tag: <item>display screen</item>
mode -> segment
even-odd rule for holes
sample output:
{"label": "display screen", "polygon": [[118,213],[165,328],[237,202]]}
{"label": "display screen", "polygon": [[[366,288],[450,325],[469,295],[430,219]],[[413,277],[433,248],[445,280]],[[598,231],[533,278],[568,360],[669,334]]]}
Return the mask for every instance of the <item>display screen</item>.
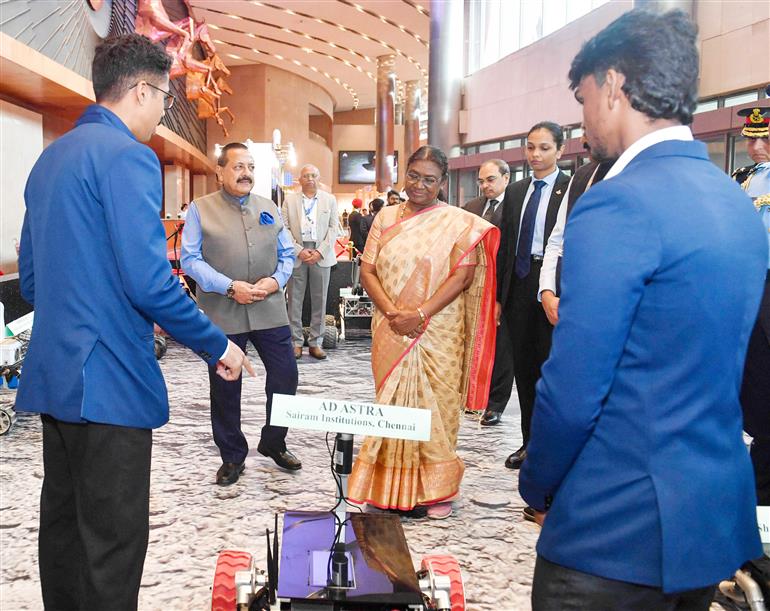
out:
{"label": "display screen", "polygon": [[[340,184],[373,184],[376,178],[375,165],[375,151],[340,151],[338,168]],[[395,152],[392,168],[392,181],[394,185],[398,183],[398,152]]]}

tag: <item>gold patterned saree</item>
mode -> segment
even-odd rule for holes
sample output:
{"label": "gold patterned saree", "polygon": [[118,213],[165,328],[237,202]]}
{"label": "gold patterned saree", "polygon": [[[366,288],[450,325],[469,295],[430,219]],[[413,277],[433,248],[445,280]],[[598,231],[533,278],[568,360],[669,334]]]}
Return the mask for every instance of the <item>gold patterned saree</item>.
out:
{"label": "gold patterned saree", "polygon": [[475,266],[474,281],[454,301],[429,319],[424,332],[415,339],[393,333],[384,314],[375,311],[372,323],[372,366],[378,403],[431,410],[431,440],[426,442],[366,437],[360,449],[349,480],[348,496],[354,501],[370,503],[378,507],[406,510],[448,499],[458,492],[465,465],[455,452],[459,425],[464,408],[483,409],[488,398],[495,343],[495,259],[499,242],[499,230],[479,217],[455,207],[439,204],[400,221],[397,206],[384,208],[376,217],[368,238],[363,261],[375,265],[376,274],[384,290],[399,309],[415,309],[431,297],[459,266]]}

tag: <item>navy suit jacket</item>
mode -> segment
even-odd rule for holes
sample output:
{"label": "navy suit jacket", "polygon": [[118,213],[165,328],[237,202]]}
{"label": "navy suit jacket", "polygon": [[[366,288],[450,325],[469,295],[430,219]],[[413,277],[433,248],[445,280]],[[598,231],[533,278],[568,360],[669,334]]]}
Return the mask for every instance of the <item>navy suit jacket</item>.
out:
{"label": "navy suit jacket", "polygon": [[159,216],[162,198],[160,163],[152,150],[138,142],[118,117],[102,106],[92,105],[79,118],[76,127],[48,147],[34,165],[25,189],[26,207],[20,249],[19,268],[22,296],[35,307],[35,321],[17,396],[17,408],[22,411],[45,413],[65,422],[94,422],[153,429],[168,421],[167,390],[153,351],[153,320],[213,365],[224,352],[228,340],[183,293],[167,262],[165,233]]}
{"label": "navy suit jacket", "polygon": [[581,197],[567,223],[559,323],[554,330],[552,351],[539,380],[527,456],[520,473],[520,493],[529,504],[540,510],[553,498],[536,550],[553,563],[601,577],[659,587],[671,592],[709,586],[732,574],[744,561],[762,554],[757,528],[752,467],[742,437],[742,419],[738,396],[749,335],[758,310],[766,270],[767,242],[752,203],[739,187],[711,163],[701,142],[665,141],[640,152],[619,175],[596,184]]}

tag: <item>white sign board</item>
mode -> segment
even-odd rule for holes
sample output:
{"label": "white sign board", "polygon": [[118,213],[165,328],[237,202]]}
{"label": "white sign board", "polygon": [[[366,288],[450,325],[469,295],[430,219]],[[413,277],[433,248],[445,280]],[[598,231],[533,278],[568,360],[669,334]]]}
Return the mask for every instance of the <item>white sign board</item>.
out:
{"label": "white sign board", "polygon": [[770,544],[770,506],[757,506],[757,517],[760,537],[764,547],[767,549]]}
{"label": "white sign board", "polygon": [[431,410],[316,397],[275,394],[273,399],[270,425],[305,429],[422,441],[430,441],[431,423]]}

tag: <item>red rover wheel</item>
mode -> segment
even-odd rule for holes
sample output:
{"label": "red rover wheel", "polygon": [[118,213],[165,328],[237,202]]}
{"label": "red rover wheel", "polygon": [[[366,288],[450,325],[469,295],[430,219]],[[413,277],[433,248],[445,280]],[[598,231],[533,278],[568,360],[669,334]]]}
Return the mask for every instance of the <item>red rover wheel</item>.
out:
{"label": "red rover wheel", "polygon": [[451,555],[427,555],[422,558],[421,564],[421,568],[425,570],[431,570],[434,574],[450,576],[451,587],[450,588],[450,599],[452,611],[465,611],[465,596],[462,576],[459,564],[455,557]]}
{"label": "red rover wheel", "polygon": [[216,566],[212,592],[212,611],[236,611],[236,600],[235,573],[239,571],[250,570],[252,561],[251,553],[231,550],[220,551]]}

